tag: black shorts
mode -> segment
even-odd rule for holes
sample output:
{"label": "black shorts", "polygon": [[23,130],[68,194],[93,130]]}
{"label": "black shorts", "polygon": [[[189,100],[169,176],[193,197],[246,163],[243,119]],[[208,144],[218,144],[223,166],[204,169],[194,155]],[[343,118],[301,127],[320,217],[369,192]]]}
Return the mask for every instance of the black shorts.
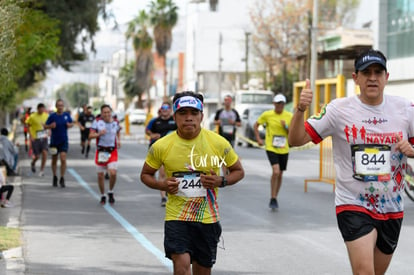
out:
{"label": "black shorts", "polygon": [[338,226],[343,238],[345,242],[355,240],[370,233],[374,228],[377,230],[378,234],[376,245],[380,251],[386,254],[392,254],[396,249],[403,219],[376,220],[364,213],[353,211],[345,211],[338,214],[337,217]]}
{"label": "black shorts", "polygon": [[223,137],[230,143],[233,148],[234,148],[235,140],[235,135],[228,135],[222,134]]}
{"label": "black shorts", "polygon": [[166,257],[170,259],[172,254],[178,254],[189,253],[192,261],[194,260],[200,265],[204,267],[210,268],[216,263],[217,247],[222,230],[219,222],[211,224],[205,224],[198,222],[174,221],[165,221],[165,230],[164,245]]}
{"label": "black shorts", "polygon": [[65,152],[66,154],[68,151],[68,141],[65,142],[60,144],[50,144],[49,148],[55,148],[57,149],[57,153]]}
{"label": "black shorts", "polygon": [[80,133],[81,131],[81,142],[84,142],[88,140],[89,139],[89,135],[90,129],[88,128],[84,128],[86,129],[82,131],[81,129]]}
{"label": "black shorts", "polygon": [[48,142],[47,138],[39,138],[41,139],[37,139],[33,140],[32,145],[33,154],[36,156],[40,156],[43,151],[47,151],[48,149]]}
{"label": "black shorts", "polygon": [[278,154],[271,151],[266,151],[268,159],[271,165],[279,164],[279,166],[281,171],[285,171],[287,167],[288,159],[288,154]]}

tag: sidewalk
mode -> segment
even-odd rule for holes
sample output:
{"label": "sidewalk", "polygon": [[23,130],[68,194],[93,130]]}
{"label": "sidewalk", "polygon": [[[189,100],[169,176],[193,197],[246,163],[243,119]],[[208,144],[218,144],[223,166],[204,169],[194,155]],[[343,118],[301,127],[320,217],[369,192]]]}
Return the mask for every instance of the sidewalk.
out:
{"label": "sidewalk", "polygon": [[[0,208],[0,226],[15,228],[19,228],[20,224],[22,209],[22,176],[20,171],[19,175],[14,177],[8,176],[7,179],[8,184],[11,184],[15,187],[10,201],[14,206],[10,208]],[[18,247],[6,251],[0,252],[0,274],[15,275],[24,274],[25,269],[24,264],[23,251],[22,247]],[[24,150],[24,140],[20,124],[16,123],[13,127],[12,132],[12,139],[19,142],[20,145],[19,152],[18,172],[22,161],[27,158],[26,153]],[[21,243],[23,246],[23,239]]]}
{"label": "sidewalk", "polygon": [[[9,208],[0,208],[0,226],[10,227],[15,228],[19,228],[20,224],[20,219],[22,207],[22,179],[21,176],[9,177],[7,179],[9,184],[14,184],[14,191],[11,200],[15,207]],[[24,261],[22,253],[22,247],[18,247],[6,251],[0,252],[0,274],[15,275],[24,274]]]}

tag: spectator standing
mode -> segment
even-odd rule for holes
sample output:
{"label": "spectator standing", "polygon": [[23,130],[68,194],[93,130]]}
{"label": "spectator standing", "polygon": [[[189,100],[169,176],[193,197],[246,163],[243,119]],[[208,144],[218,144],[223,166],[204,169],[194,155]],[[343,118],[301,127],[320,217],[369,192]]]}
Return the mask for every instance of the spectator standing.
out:
{"label": "spectator standing", "polygon": [[68,139],[68,128],[73,127],[73,121],[69,113],[64,112],[65,107],[63,99],[58,99],[55,106],[57,110],[56,112],[50,114],[46,122],[45,129],[51,129],[50,148],[50,152],[52,156],[52,162],[51,167],[53,175],[53,186],[56,187],[58,186],[57,168],[57,163],[59,155],[60,157],[60,177],[59,184],[63,189],[65,186],[65,180],[64,178],[66,170],[67,164],[67,154],[69,146]]}

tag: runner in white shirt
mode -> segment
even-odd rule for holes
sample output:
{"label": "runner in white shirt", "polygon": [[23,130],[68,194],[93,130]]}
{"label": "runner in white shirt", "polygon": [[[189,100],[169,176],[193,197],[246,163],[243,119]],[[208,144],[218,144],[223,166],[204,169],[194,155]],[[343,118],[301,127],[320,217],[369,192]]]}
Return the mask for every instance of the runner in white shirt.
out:
{"label": "runner in white shirt", "polygon": [[115,202],[113,191],[116,183],[116,178],[118,162],[118,154],[117,149],[121,148],[120,137],[120,132],[121,128],[117,120],[114,120],[112,116],[112,111],[109,105],[101,105],[101,117],[96,119],[93,123],[91,129],[90,127],[89,139],[97,138],[97,148],[95,157],[95,161],[97,169],[98,179],[98,184],[101,194],[101,198],[100,202],[103,206],[106,202],[104,182],[104,174],[108,169],[109,177],[109,185],[108,198],[110,205]]}
{"label": "runner in white shirt", "polygon": [[360,95],[347,98],[336,99],[323,108],[319,115],[310,118],[304,123],[303,113],[312,102],[312,93],[308,79],[306,86],[302,91],[289,131],[289,143],[293,146],[302,145],[310,141],[318,143],[328,136],[332,136],[336,177],[336,192],[335,201],[338,225],[345,242],[354,274],[385,274],[398,242],[403,216],[403,202],[404,176],[408,157],[414,157],[414,150],[412,146],[414,139],[414,106],[403,98],[387,95],[383,92],[389,76],[386,67],[386,58],[380,51],[370,50],[359,55],[355,61],[354,83],[360,86]]}

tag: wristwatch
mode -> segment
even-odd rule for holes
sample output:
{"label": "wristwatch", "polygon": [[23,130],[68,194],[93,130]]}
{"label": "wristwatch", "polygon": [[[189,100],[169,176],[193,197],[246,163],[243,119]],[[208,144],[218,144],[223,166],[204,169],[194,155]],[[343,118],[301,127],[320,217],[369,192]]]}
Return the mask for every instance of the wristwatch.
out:
{"label": "wristwatch", "polygon": [[228,183],[226,178],[224,176],[220,177],[222,178],[222,182],[221,183],[220,188],[222,188],[226,186],[227,186]]}

